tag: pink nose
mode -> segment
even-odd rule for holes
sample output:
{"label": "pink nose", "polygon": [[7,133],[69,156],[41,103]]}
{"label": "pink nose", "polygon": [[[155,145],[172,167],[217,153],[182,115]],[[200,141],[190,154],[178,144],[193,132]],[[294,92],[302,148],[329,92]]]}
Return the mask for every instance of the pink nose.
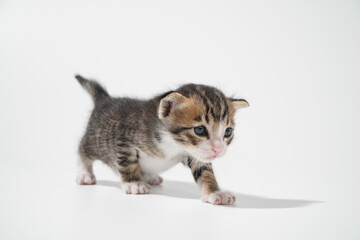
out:
{"label": "pink nose", "polygon": [[213,144],[212,147],[212,151],[216,154],[214,155],[219,155],[223,150],[223,145],[221,144]]}

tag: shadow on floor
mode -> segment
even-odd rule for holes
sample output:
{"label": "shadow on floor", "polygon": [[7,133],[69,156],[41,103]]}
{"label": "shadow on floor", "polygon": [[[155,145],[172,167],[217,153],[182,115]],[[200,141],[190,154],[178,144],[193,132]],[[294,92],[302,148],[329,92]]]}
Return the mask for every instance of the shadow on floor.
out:
{"label": "shadow on floor", "polygon": [[[232,192],[236,197],[237,199],[236,205],[229,207],[236,208],[242,208],[259,209],[282,208],[293,208],[304,207],[309,206],[316,203],[323,203],[320,201],[307,200],[287,199],[270,198],[261,196],[249,195],[240,193]],[[194,199],[199,200],[201,196],[199,189],[195,183],[181,182],[179,181],[165,180],[161,186],[153,186],[151,190],[150,194],[166,196],[178,198]],[[120,182],[111,181],[105,180],[98,180],[97,185],[117,188],[121,189],[121,185]]]}

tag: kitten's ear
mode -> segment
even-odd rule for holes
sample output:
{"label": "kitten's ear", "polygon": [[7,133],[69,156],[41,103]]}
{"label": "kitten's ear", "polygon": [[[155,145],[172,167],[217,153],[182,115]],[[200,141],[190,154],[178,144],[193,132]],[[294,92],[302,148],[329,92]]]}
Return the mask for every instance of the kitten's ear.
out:
{"label": "kitten's ear", "polygon": [[158,109],[158,117],[161,119],[163,119],[169,116],[174,110],[183,108],[185,107],[185,103],[187,99],[186,97],[177,92],[171,92],[167,94],[160,100],[159,108]]}
{"label": "kitten's ear", "polygon": [[232,99],[229,99],[234,109],[238,110],[240,108],[244,108],[249,107],[249,103],[244,99],[236,99],[230,98]]}

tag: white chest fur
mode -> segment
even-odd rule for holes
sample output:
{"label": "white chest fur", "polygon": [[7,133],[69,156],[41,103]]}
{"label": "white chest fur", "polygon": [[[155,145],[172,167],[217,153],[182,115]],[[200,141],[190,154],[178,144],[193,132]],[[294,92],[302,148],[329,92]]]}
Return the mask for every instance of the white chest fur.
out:
{"label": "white chest fur", "polygon": [[143,152],[140,152],[139,164],[141,168],[144,172],[153,173],[159,173],[164,171],[172,167],[183,160],[186,156],[184,151],[182,147],[177,143],[173,139],[166,131],[161,134],[161,143],[159,147],[162,152],[164,157],[158,157],[150,156]]}

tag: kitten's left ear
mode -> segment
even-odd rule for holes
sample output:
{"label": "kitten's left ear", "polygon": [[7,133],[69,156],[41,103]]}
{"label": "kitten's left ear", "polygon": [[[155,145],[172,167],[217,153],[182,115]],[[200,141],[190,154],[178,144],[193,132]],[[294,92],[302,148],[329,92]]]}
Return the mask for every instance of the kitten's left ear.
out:
{"label": "kitten's left ear", "polygon": [[187,98],[181,94],[177,92],[171,92],[164,95],[160,101],[160,102],[158,110],[158,117],[161,119],[167,118],[170,114],[179,109],[181,109],[185,107]]}
{"label": "kitten's left ear", "polygon": [[229,99],[234,109],[238,110],[240,108],[244,108],[249,107],[249,103],[244,99],[231,99],[233,98]]}

